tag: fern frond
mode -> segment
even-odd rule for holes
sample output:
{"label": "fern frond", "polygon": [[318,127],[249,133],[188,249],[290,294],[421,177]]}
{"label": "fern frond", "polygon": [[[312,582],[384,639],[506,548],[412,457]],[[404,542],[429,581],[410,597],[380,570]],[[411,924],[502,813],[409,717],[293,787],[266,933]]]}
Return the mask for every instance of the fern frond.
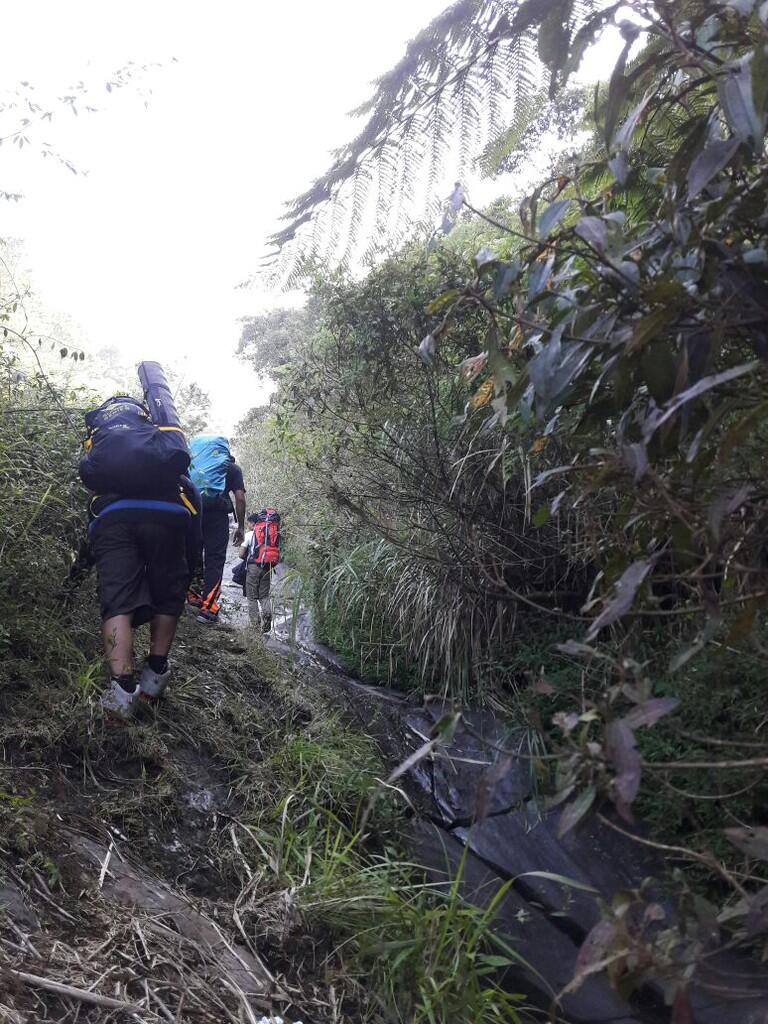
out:
{"label": "fern frond", "polygon": [[[303,260],[310,237],[314,248],[331,261],[352,253],[364,225],[373,223],[381,241],[404,220],[418,220],[435,205],[436,193],[447,175],[446,160],[456,152],[460,169],[468,167],[499,133],[511,103],[519,126],[532,114],[531,98],[539,95],[547,75],[551,94],[561,88],[578,59],[579,40],[592,36],[620,3],[609,0],[458,0],[409,43],[400,62],[376,82],[370,100],[352,113],[369,118],[358,135],[334,154],[334,163],[310,188],[287,204],[283,219],[288,223],[269,239],[283,255],[287,249],[294,262]],[[342,240],[338,230],[323,238],[315,229],[322,207],[350,204],[349,239]],[[361,205],[360,170],[363,165],[376,167],[377,186],[374,213]],[[561,52],[543,46],[553,33]]]}

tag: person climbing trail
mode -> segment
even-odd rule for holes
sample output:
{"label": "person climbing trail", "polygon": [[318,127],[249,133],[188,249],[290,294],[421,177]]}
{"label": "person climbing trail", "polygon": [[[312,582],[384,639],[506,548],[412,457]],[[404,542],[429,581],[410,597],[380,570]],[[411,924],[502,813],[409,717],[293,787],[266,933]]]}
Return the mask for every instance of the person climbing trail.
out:
{"label": "person climbing trail", "polygon": [[[202,571],[202,594],[190,589],[187,595],[187,603],[198,610],[197,621],[211,625],[218,621],[222,580],[230,531],[229,516],[234,512],[237,523],[232,539],[234,545],[243,543],[245,521],[246,495],[242,471],[235,461],[226,438],[218,435],[198,435],[190,440],[191,463],[190,476],[202,495],[202,542],[200,556]],[[234,494],[234,509],[230,496]]]}
{"label": "person climbing trail", "polygon": [[[156,701],[166,689],[172,672],[168,659],[190,578],[188,557],[200,545],[201,495],[185,474],[191,459],[162,369],[157,363],[142,363],[138,371],[145,392],[145,404],[129,396],[115,396],[86,414],[86,452],[79,464],[80,478],[93,495],[89,502],[88,548],[97,572],[105,658],[110,668],[110,683],[101,700],[105,711],[124,720],[133,716],[139,698]],[[134,670],[133,629],[148,622],[150,626],[150,651],[138,676]]]}
{"label": "person climbing trail", "polygon": [[281,560],[280,514],[273,508],[264,508],[258,513],[253,513],[247,518],[252,528],[246,535],[240,550],[240,557],[246,561],[246,582],[245,587],[251,624],[255,626],[261,625],[262,630],[265,634],[270,632],[272,621],[272,604],[270,594],[272,573]]}

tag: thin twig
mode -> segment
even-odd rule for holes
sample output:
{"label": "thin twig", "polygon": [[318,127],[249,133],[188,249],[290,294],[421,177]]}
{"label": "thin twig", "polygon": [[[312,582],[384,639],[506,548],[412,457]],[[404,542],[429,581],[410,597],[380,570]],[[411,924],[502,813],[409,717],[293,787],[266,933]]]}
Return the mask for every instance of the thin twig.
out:
{"label": "thin twig", "polygon": [[747,892],[736,880],[717,860],[712,854],[705,855],[688,848],[659,843],[639,836],[622,828],[598,812],[597,817],[600,822],[606,826],[641,845],[664,852],[678,854],[687,859],[692,859],[704,864],[711,869],[716,870],[727,883],[735,888],[743,898],[747,898]]}
{"label": "thin twig", "polygon": [[755,767],[768,767],[768,757],[735,761],[691,762],[687,761],[667,762],[660,762],[644,761],[643,766],[648,769],[678,770],[699,769],[735,769]]}
{"label": "thin twig", "polygon": [[143,1007],[86,990],[81,989],[46,978],[9,968],[9,973],[21,983],[83,1002],[133,1013],[143,1012]]}

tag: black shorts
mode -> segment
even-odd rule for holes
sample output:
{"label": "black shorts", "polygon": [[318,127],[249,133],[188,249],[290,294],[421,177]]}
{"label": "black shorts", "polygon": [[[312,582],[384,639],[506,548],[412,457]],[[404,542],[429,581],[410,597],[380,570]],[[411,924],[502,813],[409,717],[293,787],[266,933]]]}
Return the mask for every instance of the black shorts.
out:
{"label": "black shorts", "polygon": [[91,549],[97,571],[102,620],[119,615],[132,614],[134,627],[150,621],[155,614],[179,616],[184,608],[188,577],[184,529],[175,524],[144,522],[110,522],[107,516],[99,524],[91,541]]}

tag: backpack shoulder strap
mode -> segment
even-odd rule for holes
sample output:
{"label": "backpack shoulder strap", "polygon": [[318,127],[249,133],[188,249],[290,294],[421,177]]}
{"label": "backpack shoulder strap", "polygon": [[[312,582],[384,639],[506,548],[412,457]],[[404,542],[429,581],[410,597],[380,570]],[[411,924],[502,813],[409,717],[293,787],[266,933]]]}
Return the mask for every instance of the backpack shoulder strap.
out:
{"label": "backpack shoulder strap", "polygon": [[256,523],[254,523],[250,538],[247,547],[246,563],[250,561],[255,557],[257,545],[256,536]]}

